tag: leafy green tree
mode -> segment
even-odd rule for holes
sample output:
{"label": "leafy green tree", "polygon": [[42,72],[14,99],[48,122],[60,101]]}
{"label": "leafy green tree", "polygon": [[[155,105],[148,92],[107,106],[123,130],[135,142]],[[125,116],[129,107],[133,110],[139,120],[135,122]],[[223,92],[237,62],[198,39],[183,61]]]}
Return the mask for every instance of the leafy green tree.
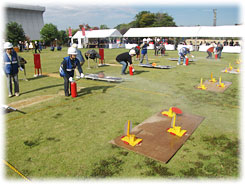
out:
{"label": "leafy green tree", "polygon": [[115,27],[114,28],[118,30],[121,34],[125,34],[128,30],[130,28],[130,24],[120,24]]}
{"label": "leafy green tree", "polygon": [[100,25],[99,29],[110,29],[110,28],[106,26],[108,25],[103,24],[101,25]]}
{"label": "leafy green tree", "polygon": [[152,26],[154,23],[155,19],[155,15],[152,13],[145,13],[147,14],[143,14],[140,19],[138,23],[139,23],[139,27],[152,27]]}
{"label": "leafy green tree", "polygon": [[151,13],[148,11],[142,11],[140,12],[137,14],[136,13],[135,20],[135,27],[139,27],[137,28],[141,27],[140,22],[142,18],[143,15]]}
{"label": "leafy green tree", "polygon": [[69,38],[67,32],[63,30],[59,30],[61,31],[58,31],[58,39],[60,44],[63,45],[67,43],[68,43]]}
{"label": "leafy green tree", "polygon": [[45,41],[46,45],[50,45],[55,39],[58,39],[59,35],[57,27],[51,23],[49,24],[45,24],[43,28],[42,28],[40,32],[41,36],[41,38]]}
{"label": "leafy green tree", "polygon": [[127,24],[120,24],[115,27],[115,29],[120,30],[118,31],[122,34],[125,34],[129,28],[133,28],[152,27],[175,27],[176,25],[173,18],[166,13],[151,13],[148,11],[142,11],[135,15],[135,20]]}
{"label": "leafy green tree", "polygon": [[[72,36],[74,36],[75,35],[77,31],[82,31],[79,29],[72,29]],[[67,29],[67,33],[68,35],[68,31]]]}
{"label": "leafy green tree", "polygon": [[22,27],[23,26],[15,22],[11,22],[6,25],[6,40],[10,42],[15,46],[17,46],[19,41],[24,41],[25,39],[25,35],[24,31]]}
{"label": "leafy green tree", "polygon": [[175,27],[176,25],[174,21],[173,17],[170,16],[166,13],[156,13],[155,15],[155,19],[153,25],[152,23],[152,27]]}

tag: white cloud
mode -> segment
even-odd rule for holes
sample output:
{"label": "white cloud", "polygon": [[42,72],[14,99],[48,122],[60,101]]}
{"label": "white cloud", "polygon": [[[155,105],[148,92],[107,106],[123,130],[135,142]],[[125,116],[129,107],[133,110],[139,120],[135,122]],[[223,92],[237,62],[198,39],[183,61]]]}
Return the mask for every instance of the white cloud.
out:
{"label": "white cloud", "polygon": [[133,20],[134,17],[137,12],[134,8],[127,6],[91,6],[85,5],[85,6],[81,4],[73,5],[60,4],[58,5],[51,4],[46,6],[46,10],[44,14],[44,19],[45,23],[47,23],[51,22],[56,25],[57,24],[58,24],[58,28],[64,29],[69,27],[70,25],[74,28],[78,28],[78,25],[84,23],[88,24],[92,26],[100,26],[101,24],[105,24],[110,27],[114,27],[119,24],[123,22],[122,21],[127,23]]}

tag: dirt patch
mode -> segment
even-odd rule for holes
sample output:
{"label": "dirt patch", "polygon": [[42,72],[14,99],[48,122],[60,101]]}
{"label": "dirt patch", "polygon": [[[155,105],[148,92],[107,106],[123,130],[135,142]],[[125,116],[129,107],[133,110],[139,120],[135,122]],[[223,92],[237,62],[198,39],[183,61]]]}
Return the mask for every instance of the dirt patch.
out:
{"label": "dirt patch", "polygon": [[[59,96],[64,96],[64,90],[59,90],[57,94],[47,95],[38,96],[22,100],[10,103],[9,105],[8,103],[8,106],[13,107],[17,109],[19,109],[31,106],[32,105],[36,104],[50,100]],[[79,90],[86,88],[84,87],[77,87],[77,91],[81,91]]]}
{"label": "dirt patch", "polygon": [[49,77],[61,78],[60,74],[58,73],[43,73],[43,75],[45,75]]}
{"label": "dirt patch", "polygon": [[[224,82],[225,87],[221,87],[215,86],[220,83],[216,82],[210,82],[207,80],[202,84],[205,85],[207,87],[206,91],[220,92],[222,93],[228,88],[231,86],[232,82],[222,81],[223,84]],[[197,89],[198,89],[199,84],[194,87]]]}
{"label": "dirt patch", "polygon": [[47,101],[56,97],[58,95],[54,94],[56,95],[46,95],[38,96],[30,98],[24,100],[16,101],[18,102],[13,102],[9,104],[8,105],[8,106],[13,107],[17,109],[25,108],[26,107],[39,103],[46,101]]}

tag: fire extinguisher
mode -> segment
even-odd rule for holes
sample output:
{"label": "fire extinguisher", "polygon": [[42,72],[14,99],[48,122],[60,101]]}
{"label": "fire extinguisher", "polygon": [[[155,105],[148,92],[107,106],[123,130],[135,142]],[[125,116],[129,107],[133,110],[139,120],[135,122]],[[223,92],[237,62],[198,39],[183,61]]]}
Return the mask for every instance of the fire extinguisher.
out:
{"label": "fire extinguisher", "polygon": [[74,81],[72,82],[71,83],[71,95],[73,98],[77,97],[77,86],[75,81]]}
{"label": "fire extinguisher", "polygon": [[129,66],[129,71],[130,75],[133,75],[133,67],[131,66]]}
{"label": "fire extinguisher", "polygon": [[187,56],[186,61],[186,65],[188,65],[189,59]]}
{"label": "fire extinguisher", "polygon": [[215,54],[215,58],[217,61],[218,55],[218,54]]}

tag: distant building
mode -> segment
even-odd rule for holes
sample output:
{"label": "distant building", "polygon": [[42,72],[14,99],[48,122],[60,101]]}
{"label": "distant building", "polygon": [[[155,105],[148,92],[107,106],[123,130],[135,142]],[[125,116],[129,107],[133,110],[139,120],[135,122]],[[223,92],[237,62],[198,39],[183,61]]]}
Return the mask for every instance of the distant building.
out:
{"label": "distant building", "polygon": [[19,24],[21,24],[26,36],[27,36],[32,40],[40,40],[40,30],[43,28],[44,24],[43,18],[43,14],[45,11],[45,7],[39,6],[22,5],[18,4],[7,4],[5,7],[5,22],[8,23],[12,22],[16,22]]}

